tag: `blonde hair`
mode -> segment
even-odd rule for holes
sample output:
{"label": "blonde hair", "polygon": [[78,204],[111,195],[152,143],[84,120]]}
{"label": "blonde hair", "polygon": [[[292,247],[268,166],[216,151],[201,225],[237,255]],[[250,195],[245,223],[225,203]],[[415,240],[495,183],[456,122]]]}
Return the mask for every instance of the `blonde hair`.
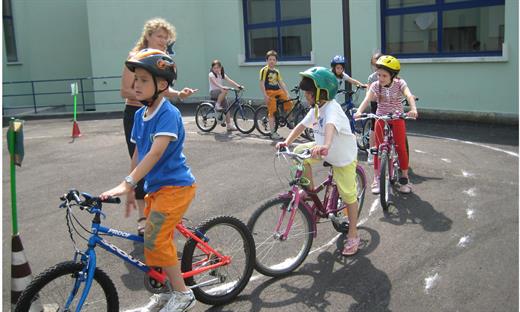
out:
{"label": "blonde hair", "polygon": [[167,33],[169,38],[168,45],[176,40],[176,30],[174,26],[162,18],[154,18],[149,20],[144,24],[143,31],[139,39],[134,47],[131,52],[136,53],[143,49],[148,47],[147,35],[149,36],[156,31],[160,29],[164,29]]}

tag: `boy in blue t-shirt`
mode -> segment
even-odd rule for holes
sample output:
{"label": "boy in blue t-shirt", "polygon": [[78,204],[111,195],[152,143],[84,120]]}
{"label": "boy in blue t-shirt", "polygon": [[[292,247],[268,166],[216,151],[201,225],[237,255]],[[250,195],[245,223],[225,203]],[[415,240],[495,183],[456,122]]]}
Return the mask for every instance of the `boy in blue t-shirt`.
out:
{"label": "boy in blue t-shirt", "polygon": [[148,305],[141,310],[148,311],[185,311],[193,306],[196,302],[192,291],[185,286],[178,261],[175,244],[172,238],[175,227],[181,220],[195,195],[195,181],[182,150],[185,136],[182,118],[178,109],[169,102],[162,94],[177,79],[175,64],[171,58],[163,52],[155,49],[144,49],[125,62],[129,70],[135,73],[134,86],[136,97],[144,106],[136,112],[130,141],[135,143],[136,147],[132,160],[131,173],[116,187],[99,195],[102,199],[128,193],[127,202],[135,201],[133,190],[138,180],[145,179],[144,189],[147,194],[145,198],[145,216],[147,216],[144,239],[144,255],[147,266],[160,266],[166,273],[174,291],[167,294],[154,295]]}

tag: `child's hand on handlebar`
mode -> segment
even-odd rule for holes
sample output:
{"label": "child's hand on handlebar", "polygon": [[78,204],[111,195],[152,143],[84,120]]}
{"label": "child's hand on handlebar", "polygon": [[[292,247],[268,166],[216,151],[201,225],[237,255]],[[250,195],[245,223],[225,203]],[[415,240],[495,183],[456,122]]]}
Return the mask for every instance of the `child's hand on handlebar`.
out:
{"label": "child's hand on handlebar", "polygon": [[279,150],[280,150],[287,147],[289,145],[284,141],[280,142],[277,142],[276,145],[276,149]]}
{"label": "child's hand on handlebar", "polygon": [[411,110],[407,113],[408,118],[409,117],[416,118],[418,117],[418,113],[416,109],[413,109]]}

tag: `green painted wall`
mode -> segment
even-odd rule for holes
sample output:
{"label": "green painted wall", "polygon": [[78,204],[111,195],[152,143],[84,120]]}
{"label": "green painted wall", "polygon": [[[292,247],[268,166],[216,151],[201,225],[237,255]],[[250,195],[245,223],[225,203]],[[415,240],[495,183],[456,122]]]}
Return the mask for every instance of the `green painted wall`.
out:
{"label": "green painted wall", "polygon": [[[263,64],[246,64],[242,62],[245,52],[242,0],[152,0],[146,1],[106,0],[13,0],[13,9],[18,48],[22,64],[10,65],[3,64],[4,81],[69,78],[91,76],[119,76],[128,53],[134,45],[141,33],[144,22],[151,18],[161,16],[177,27],[176,58],[180,75],[175,87],[189,86],[200,90],[195,99],[207,98],[209,65],[213,59],[220,59],[230,77],[246,86],[245,98],[261,99],[258,80],[258,73]],[[412,91],[420,98],[419,108],[434,110],[481,112],[493,112],[518,115],[518,0],[506,0],[505,32],[508,60],[501,62],[402,63],[402,75],[408,82]],[[279,64],[280,69],[287,85],[291,87],[299,82],[298,72],[315,65],[328,66],[332,55],[343,53],[342,0],[311,0],[312,42],[314,61],[301,64]],[[358,80],[365,81],[370,72],[369,60],[372,53],[380,47],[380,0],[350,0],[351,50],[352,76]],[[96,110],[123,110],[122,100],[117,92],[97,93],[95,99],[97,103],[116,103],[112,105],[97,105]],[[102,79],[91,83],[95,89],[102,90],[119,89],[120,79]]]}
{"label": "green painted wall", "polygon": [[[12,0],[14,25],[19,62],[15,64],[6,64],[5,47],[3,51],[3,81],[15,81],[76,78],[91,76],[90,53],[85,0],[54,0],[50,1],[30,0]],[[35,83],[35,92],[70,92],[70,82],[58,82],[56,83]],[[37,97],[37,105],[54,105],[71,103],[70,95],[49,96],[42,95]],[[3,107],[33,105],[32,96],[28,97],[4,98]],[[3,94],[18,94],[31,91],[31,86],[27,84],[18,84],[3,86]]]}

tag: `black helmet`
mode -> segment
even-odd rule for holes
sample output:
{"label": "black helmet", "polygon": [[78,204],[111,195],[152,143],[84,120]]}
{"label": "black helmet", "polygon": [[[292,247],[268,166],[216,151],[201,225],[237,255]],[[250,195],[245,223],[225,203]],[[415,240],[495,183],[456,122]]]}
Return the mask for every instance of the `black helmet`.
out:
{"label": "black helmet", "polygon": [[177,77],[177,71],[175,63],[170,56],[163,52],[159,50],[155,49],[143,49],[126,61],[125,64],[130,71],[134,72],[136,67],[142,68],[146,70],[151,73],[155,77],[160,77],[166,80],[169,85],[173,85]]}

